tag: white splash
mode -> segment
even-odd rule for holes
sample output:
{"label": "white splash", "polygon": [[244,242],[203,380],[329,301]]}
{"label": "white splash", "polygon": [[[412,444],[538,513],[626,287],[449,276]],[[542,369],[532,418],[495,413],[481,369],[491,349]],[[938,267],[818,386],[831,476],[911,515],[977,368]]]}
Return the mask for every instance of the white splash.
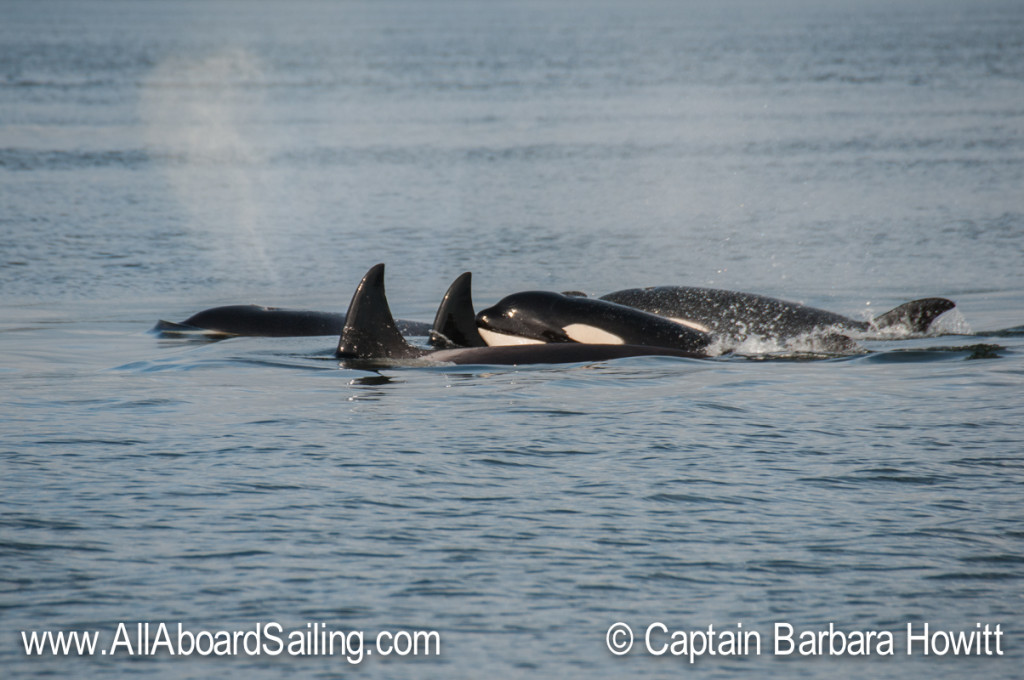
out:
{"label": "white splash", "polygon": [[936,335],[974,335],[973,329],[961,313],[958,307],[954,308],[946,312],[935,320],[929,330]]}
{"label": "white splash", "polygon": [[711,356],[716,356],[729,352],[735,355],[754,358],[823,357],[849,356],[861,353],[865,351],[850,334],[842,329],[829,327],[791,336],[763,336],[754,334],[737,337],[717,336],[709,346],[708,351]]}

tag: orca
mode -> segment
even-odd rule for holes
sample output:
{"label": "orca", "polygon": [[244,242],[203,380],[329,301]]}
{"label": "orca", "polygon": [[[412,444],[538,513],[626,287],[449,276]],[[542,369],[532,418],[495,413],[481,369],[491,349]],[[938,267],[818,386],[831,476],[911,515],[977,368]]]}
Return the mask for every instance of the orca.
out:
{"label": "orca", "polygon": [[[181,323],[159,320],[152,331],[166,337],[197,335],[212,339],[219,339],[235,336],[288,337],[329,335],[334,336],[340,334],[345,324],[345,314],[305,310],[287,309],[254,305],[229,305],[211,308],[198,312]],[[403,334],[411,336],[427,336],[432,327],[424,322],[397,320],[397,326]]]}
{"label": "orca", "polygon": [[558,343],[644,345],[672,348],[683,351],[706,354],[713,337],[705,330],[694,328],[636,308],[609,301],[547,291],[527,291],[509,295],[493,306],[478,313],[476,319],[480,335],[491,346],[518,344]]}
{"label": "orca", "polygon": [[[341,313],[287,309],[254,305],[229,305],[207,309],[197,313],[180,323],[159,320],[152,331],[168,337],[199,334],[209,338],[239,336],[288,337],[330,335],[340,335],[345,325],[346,315]],[[465,272],[454,281],[442,300],[432,325],[421,322],[397,319],[395,324],[404,336],[426,336],[432,346],[440,348],[487,346],[477,331],[471,296],[471,272]]]}
{"label": "orca", "polygon": [[435,316],[434,321],[429,331],[429,343],[436,348],[483,347],[487,345],[478,331],[471,293],[471,272],[465,272],[455,279],[445,294]]}
{"label": "orca", "polygon": [[751,336],[766,338],[786,339],[809,333],[891,333],[926,334],[937,317],[955,307],[955,303],[945,298],[925,298],[905,303],[869,321],[858,321],[836,313],[761,295],[708,288],[667,286],[619,290],[598,298],[669,318],[683,325],[739,342]]}
{"label": "orca", "polygon": [[[358,368],[378,368],[383,366],[446,364],[508,365],[592,362],[635,356],[666,356],[696,358],[706,355],[673,348],[622,344],[586,344],[566,343],[493,347],[479,346],[448,349],[426,349],[413,346],[403,337],[390,310],[384,286],[384,264],[378,264],[371,268],[359,283],[348,307],[345,324],[338,341],[336,356],[342,365]],[[459,297],[462,284],[469,284],[467,277],[459,285],[455,298]],[[441,311],[446,306],[443,301],[437,316],[444,317]]]}

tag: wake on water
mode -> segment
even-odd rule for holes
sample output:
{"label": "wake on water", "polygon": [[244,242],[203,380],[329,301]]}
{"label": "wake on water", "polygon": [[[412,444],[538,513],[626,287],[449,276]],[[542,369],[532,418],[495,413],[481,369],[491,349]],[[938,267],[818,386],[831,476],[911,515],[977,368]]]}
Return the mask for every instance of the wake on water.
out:
{"label": "wake on water", "polygon": [[[816,328],[811,331],[790,336],[748,333],[745,326],[738,324],[735,335],[717,335],[707,349],[710,356],[720,356],[728,354],[755,359],[761,358],[794,359],[831,358],[867,354],[870,350],[861,343],[865,342],[903,340],[951,335],[966,336],[973,335],[973,330],[957,308],[953,308],[936,319],[925,333],[912,329],[908,324],[897,324],[882,328],[873,325],[865,331],[836,325]],[[869,312],[864,312],[864,321],[872,322]]]}

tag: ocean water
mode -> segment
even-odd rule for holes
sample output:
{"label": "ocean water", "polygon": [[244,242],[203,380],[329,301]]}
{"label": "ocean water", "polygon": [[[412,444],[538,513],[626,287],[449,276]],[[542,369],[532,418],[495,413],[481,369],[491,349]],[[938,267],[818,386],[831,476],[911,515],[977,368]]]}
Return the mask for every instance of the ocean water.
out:
{"label": "ocean water", "polygon": [[[1017,2],[641,2],[385,1],[223,2],[6,0],[0,23],[0,654],[4,677],[537,677],[1018,678],[1024,653],[1024,6]],[[392,368],[375,373],[338,367],[332,337],[191,341],[157,338],[149,328],[219,304],[251,303],[343,311],[363,272],[384,261],[395,315],[429,321],[448,283],[470,269],[478,308],[523,288],[600,293],[644,285],[712,286],[763,293],[866,319],[914,297],[945,296],[958,302],[933,337],[864,341],[862,354],[813,360],[748,353],[705,360],[642,358],[566,366]],[[26,636],[99,632],[95,653],[26,653]],[[375,646],[378,632],[436,631],[440,653],[400,655]],[[347,635],[348,649],[274,648],[322,631]],[[788,654],[776,648],[776,623],[824,641]],[[850,643],[861,630],[893,645],[837,654],[833,627]],[[968,654],[941,653],[948,633],[983,634],[991,635]],[[675,630],[697,646],[712,626],[715,655],[666,646]],[[738,630],[756,634],[761,649],[719,646]],[[617,657],[608,647],[628,638],[619,621],[635,635],[631,652]],[[211,644],[237,631],[241,642],[227,652]],[[928,625],[933,647],[910,641]]]}

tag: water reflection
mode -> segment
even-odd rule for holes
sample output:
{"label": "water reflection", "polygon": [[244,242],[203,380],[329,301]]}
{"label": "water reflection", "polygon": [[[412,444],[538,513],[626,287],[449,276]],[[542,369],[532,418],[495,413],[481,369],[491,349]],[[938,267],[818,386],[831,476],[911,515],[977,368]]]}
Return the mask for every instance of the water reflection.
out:
{"label": "water reflection", "polygon": [[399,382],[392,378],[381,374],[375,374],[353,379],[348,383],[353,386],[380,386],[389,384],[395,382]]}

